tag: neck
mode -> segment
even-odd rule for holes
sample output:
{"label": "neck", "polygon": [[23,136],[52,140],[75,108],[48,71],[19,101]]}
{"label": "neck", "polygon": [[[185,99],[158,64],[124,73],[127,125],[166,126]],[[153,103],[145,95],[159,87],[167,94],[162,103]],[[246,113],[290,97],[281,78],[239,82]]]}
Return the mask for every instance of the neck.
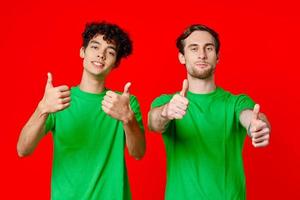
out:
{"label": "neck", "polygon": [[105,81],[103,77],[96,77],[88,73],[84,70],[83,71],[82,78],[80,83],[79,86],[80,90],[90,93],[94,93],[97,94],[103,92],[105,88],[104,83],[105,85],[104,81]]}
{"label": "neck", "polygon": [[215,82],[214,79],[214,75],[206,79],[201,79],[193,77],[188,74],[189,90],[191,92],[198,94],[205,94],[213,92],[216,88]]}

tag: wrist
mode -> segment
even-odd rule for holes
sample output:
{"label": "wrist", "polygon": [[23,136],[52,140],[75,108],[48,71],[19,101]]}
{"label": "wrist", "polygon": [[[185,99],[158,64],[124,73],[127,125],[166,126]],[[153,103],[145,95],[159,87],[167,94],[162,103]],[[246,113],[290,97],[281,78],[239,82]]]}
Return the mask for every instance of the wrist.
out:
{"label": "wrist", "polygon": [[168,104],[165,104],[162,109],[161,114],[160,112],[160,117],[164,120],[168,120],[167,111]]}
{"label": "wrist", "polygon": [[124,115],[123,119],[120,121],[122,121],[124,125],[126,125],[132,122],[133,121],[135,116],[134,117],[134,112],[130,109],[127,113],[126,111],[126,115]]}
{"label": "wrist", "polygon": [[39,103],[37,109],[39,113],[39,116],[46,115],[47,115],[51,112],[48,111],[44,101],[43,98]]}

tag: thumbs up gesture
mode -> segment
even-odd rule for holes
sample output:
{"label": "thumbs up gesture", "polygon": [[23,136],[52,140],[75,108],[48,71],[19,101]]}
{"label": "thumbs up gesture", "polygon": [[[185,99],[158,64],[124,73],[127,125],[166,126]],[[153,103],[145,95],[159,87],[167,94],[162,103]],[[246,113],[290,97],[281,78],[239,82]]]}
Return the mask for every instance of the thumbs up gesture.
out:
{"label": "thumbs up gesture", "polygon": [[181,92],[179,94],[175,94],[168,104],[165,105],[162,111],[161,116],[170,120],[175,119],[181,119],[186,113],[186,109],[187,111],[189,101],[188,100],[186,97],[186,94],[189,88],[187,79],[186,78],[183,82],[183,84]]}
{"label": "thumbs up gesture", "polygon": [[129,81],[124,87],[124,92],[121,94],[111,91],[107,91],[106,94],[103,99],[102,103],[102,107],[103,111],[112,117],[123,122],[125,122],[127,118],[127,117],[131,110],[130,103],[130,96],[129,89],[131,85],[131,84]]}
{"label": "thumbs up gesture", "polygon": [[262,120],[260,117],[260,108],[259,104],[254,105],[253,114],[248,130],[248,131],[252,139],[252,143],[254,147],[263,147],[268,145],[269,144],[270,132],[270,126],[267,121]]}
{"label": "thumbs up gesture", "polygon": [[41,107],[43,111],[43,113],[52,113],[63,110],[69,106],[71,101],[70,96],[70,92],[68,86],[64,85],[56,87],[53,86],[52,81],[52,75],[49,71],[48,76],[47,83],[46,83],[44,95],[42,99],[39,104]]}

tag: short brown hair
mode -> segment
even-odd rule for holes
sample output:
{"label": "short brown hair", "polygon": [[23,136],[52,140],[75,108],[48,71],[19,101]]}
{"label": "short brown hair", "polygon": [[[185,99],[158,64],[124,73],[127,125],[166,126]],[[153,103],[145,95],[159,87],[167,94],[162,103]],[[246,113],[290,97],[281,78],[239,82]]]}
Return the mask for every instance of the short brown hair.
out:
{"label": "short brown hair", "polygon": [[184,54],[184,41],[189,35],[195,31],[205,31],[209,33],[213,36],[215,42],[216,48],[216,52],[218,55],[220,48],[220,42],[219,37],[217,32],[210,28],[204,25],[198,24],[194,24],[185,29],[185,31],[178,37],[176,41],[176,45],[180,53]]}

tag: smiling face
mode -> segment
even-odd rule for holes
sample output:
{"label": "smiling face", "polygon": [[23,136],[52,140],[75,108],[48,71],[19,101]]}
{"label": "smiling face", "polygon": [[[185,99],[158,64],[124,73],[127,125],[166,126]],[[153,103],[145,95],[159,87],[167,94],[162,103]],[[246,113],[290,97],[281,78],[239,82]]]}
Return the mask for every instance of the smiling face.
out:
{"label": "smiling face", "polygon": [[217,63],[218,63],[218,56],[216,52],[216,48],[215,41],[213,37],[209,32],[205,31],[193,31],[184,41],[184,54],[179,53],[179,60],[181,64],[185,64],[187,69],[188,74],[193,77],[201,79],[206,79],[211,78],[213,74]]}
{"label": "smiling face", "polygon": [[109,73],[116,63],[117,54],[116,45],[112,40],[112,42],[108,42],[103,39],[103,35],[98,34],[90,40],[86,48],[82,47],[80,50],[80,57],[83,58],[83,63],[84,71],[89,74],[95,76],[105,78]]}

